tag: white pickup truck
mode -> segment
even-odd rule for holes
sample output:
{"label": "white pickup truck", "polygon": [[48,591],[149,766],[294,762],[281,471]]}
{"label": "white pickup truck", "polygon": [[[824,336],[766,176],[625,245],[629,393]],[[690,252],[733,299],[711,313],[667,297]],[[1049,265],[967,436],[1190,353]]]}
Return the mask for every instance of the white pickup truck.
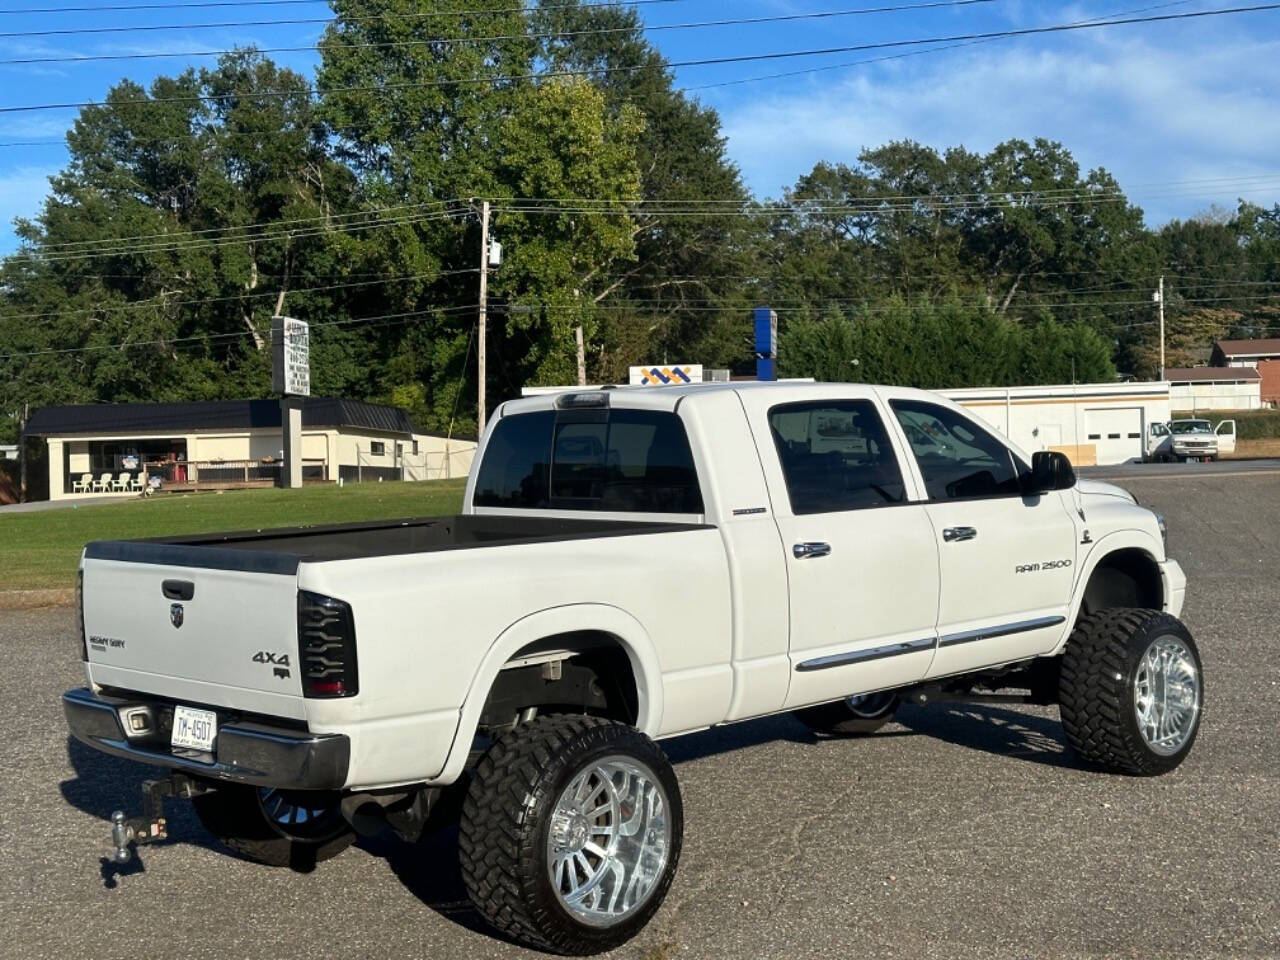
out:
{"label": "white pickup truck", "polygon": [[446,787],[464,778],[459,846],[465,883],[479,911],[507,936],[550,951],[590,954],[625,942],[654,914],[672,882],[682,844],[682,800],[673,770],[654,740],[789,710],[822,736],[867,732],[888,721],[898,703],[971,698],[1059,704],[1067,739],[1086,763],[1144,776],[1176,768],[1197,738],[1203,690],[1197,646],[1179,620],[1186,578],[1165,552],[1163,521],[1120,488],[1077,479],[1061,453],[1024,454],[954,404],[919,390],[836,384],[728,384],[573,392],[504,403],[486,434],[458,516],[145,541],[89,543],[83,555],[80,642],[89,686],[63,695],[70,732],[89,747],[172,771],[146,784],[147,814],[112,817],[118,857],[165,832],[162,796],[191,796],[207,828],[240,854],[275,865],[313,863],[342,851],[356,834],[388,826],[413,839]]}

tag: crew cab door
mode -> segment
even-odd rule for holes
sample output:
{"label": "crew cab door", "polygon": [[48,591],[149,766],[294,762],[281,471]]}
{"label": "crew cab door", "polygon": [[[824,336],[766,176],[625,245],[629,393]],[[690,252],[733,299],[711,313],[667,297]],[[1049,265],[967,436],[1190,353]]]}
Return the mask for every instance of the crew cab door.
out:
{"label": "crew cab door", "polygon": [[882,414],[882,407],[869,389],[817,387],[817,399],[782,403],[767,391],[744,391],[742,396],[770,488],[775,518],[782,540],[788,577],[791,675],[785,707],[789,708],[911,683],[924,677],[933,654],[938,596],[938,553],[925,505],[911,502],[912,492],[900,464],[899,448]]}
{"label": "crew cab door", "polygon": [[888,402],[904,440],[912,449],[912,469],[928,499],[926,509],[940,558],[941,592],[937,625],[939,646],[927,675],[944,676],[1034,656],[1050,650],[1061,638],[1073,588],[1077,530],[1062,491],[1033,496],[1023,495],[1022,474],[1030,469],[999,439],[956,407],[908,396],[892,397]]}
{"label": "crew cab door", "polygon": [[1232,419],[1221,421],[1215,429],[1215,434],[1217,438],[1217,451],[1218,455],[1234,453],[1236,445],[1236,421]]}

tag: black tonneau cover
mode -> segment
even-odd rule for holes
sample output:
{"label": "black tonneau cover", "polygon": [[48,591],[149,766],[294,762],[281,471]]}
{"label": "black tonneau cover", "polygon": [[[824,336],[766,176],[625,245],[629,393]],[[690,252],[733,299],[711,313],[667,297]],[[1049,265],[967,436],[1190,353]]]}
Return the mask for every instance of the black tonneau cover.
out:
{"label": "black tonneau cover", "polygon": [[301,562],[317,562],[539,542],[636,535],[704,529],[707,525],[660,522],[622,521],[590,517],[576,518],[482,515],[455,515],[451,516],[209,534],[130,541],[96,541],[86,545],[85,558],[293,575]]}

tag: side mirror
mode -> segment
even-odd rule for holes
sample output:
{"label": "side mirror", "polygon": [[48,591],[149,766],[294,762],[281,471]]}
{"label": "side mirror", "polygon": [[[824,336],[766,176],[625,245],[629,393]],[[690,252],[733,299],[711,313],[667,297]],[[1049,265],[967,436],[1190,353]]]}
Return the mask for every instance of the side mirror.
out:
{"label": "side mirror", "polygon": [[1032,456],[1032,468],[1029,480],[1029,494],[1036,495],[1057,490],[1069,489],[1076,484],[1075,471],[1066,455],[1057,451],[1037,451]]}

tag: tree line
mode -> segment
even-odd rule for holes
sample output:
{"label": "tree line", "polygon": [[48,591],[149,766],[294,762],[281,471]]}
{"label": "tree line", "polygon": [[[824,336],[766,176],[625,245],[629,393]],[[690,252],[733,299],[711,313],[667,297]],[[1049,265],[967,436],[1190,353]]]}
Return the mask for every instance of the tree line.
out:
{"label": "tree line", "polygon": [[528,384],[576,382],[579,329],[588,382],[624,380],[629,364],[685,361],[746,372],[753,368],[750,308],[766,303],[779,311],[782,374],[936,387],[1153,377],[1158,365],[1152,289],[1165,274],[1170,366],[1203,358],[1215,338],[1280,333],[1280,211],[1248,204],[1152,229],[1106,170],[1082,171],[1065,145],[1040,139],[1003,142],[987,153],[898,141],[815,166],[776,200],[753,199],[728,155],[716,112],[676,89],[664,58],[645,38],[635,8],[551,3],[522,10],[505,0],[469,0],[466,16],[443,0],[333,0],[334,19],[321,39],[314,83],[250,48],[143,86],[124,79],[99,104],[82,109],[67,136],[69,159],[38,216],[17,225],[21,248],[0,262],[0,410],[47,403],[211,399],[268,395],[270,317],[280,312],[312,323],[312,392],[397,403],[428,429],[465,434],[475,429],[475,350],[481,199],[490,199],[504,262],[489,273],[488,394],[495,403]]}

